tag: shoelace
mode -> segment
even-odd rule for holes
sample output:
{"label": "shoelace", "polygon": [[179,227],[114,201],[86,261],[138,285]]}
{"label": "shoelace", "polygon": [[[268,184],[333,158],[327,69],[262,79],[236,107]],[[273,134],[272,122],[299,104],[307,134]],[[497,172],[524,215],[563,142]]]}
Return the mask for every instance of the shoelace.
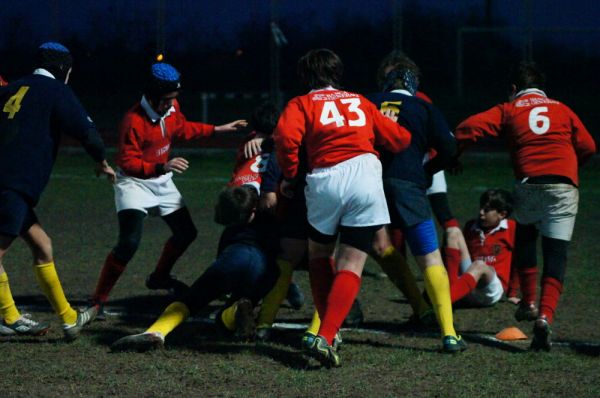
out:
{"label": "shoelace", "polygon": [[21,322],[28,326],[38,326],[36,325],[40,324],[32,319],[30,314],[22,314],[22,315],[19,319]]}

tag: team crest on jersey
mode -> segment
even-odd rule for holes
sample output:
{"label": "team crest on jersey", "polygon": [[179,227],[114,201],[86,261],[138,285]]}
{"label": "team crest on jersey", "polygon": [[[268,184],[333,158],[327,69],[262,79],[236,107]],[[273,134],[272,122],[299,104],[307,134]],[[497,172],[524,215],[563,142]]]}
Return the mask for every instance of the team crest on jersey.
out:
{"label": "team crest on jersey", "polygon": [[380,107],[381,111],[386,111],[391,110],[395,115],[399,115],[402,102],[403,101],[384,101],[381,105]]}

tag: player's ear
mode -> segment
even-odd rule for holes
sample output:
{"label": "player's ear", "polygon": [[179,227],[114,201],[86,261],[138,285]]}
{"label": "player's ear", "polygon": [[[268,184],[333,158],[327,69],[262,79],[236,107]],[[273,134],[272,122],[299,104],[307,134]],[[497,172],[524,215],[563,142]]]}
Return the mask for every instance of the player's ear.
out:
{"label": "player's ear", "polygon": [[508,216],[508,212],[504,210],[505,211],[502,211],[498,212],[498,214],[501,218],[502,219],[506,219]]}

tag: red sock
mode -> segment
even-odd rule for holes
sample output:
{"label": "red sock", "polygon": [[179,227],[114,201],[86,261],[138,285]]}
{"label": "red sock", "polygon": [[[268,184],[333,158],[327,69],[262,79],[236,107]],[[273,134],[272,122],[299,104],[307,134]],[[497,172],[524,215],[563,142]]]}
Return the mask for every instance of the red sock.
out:
{"label": "red sock", "polygon": [[177,260],[183,253],[186,249],[181,249],[175,246],[169,239],[165,244],[160,258],[154,271],[154,276],[160,278],[164,278],[168,277],[174,265]]}
{"label": "red sock", "polygon": [[115,258],[115,257],[111,251],[107,257],[101,271],[99,279],[92,300],[97,303],[105,303],[108,299],[110,292],[125,269],[127,264],[122,262]]}
{"label": "red sock", "polygon": [[333,339],[340,328],[344,320],[348,314],[357,295],[360,289],[361,279],[358,275],[350,271],[342,270],[336,275],[332,285],[330,293],[327,300],[327,309],[323,318],[321,324],[318,334],[322,336],[327,340],[328,344],[332,344]]}
{"label": "red sock", "polygon": [[451,218],[443,223],[443,228],[446,229],[450,228],[451,227],[455,227],[460,228],[460,226],[457,219],[455,218]]}
{"label": "red sock", "polygon": [[461,258],[461,253],[459,249],[446,247],[444,248],[445,260],[445,264],[447,271],[449,281],[451,285],[457,281],[459,277],[459,273]]}
{"label": "red sock", "polygon": [[464,273],[455,281],[450,283],[450,292],[452,304],[464,297],[477,287],[477,282],[473,276],[468,273]]}
{"label": "red sock", "polygon": [[309,277],[314,304],[318,312],[321,317],[325,314],[327,306],[327,298],[331,289],[335,274],[335,267],[333,259],[329,258],[316,258],[309,261]]}
{"label": "red sock", "polygon": [[523,268],[519,268],[518,272],[520,277],[520,286],[523,297],[522,296],[523,303],[528,304],[535,303],[537,298],[537,267],[533,267]]}
{"label": "red sock", "polygon": [[552,323],[554,314],[561,294],[563,289],[563,284],[555,278],[549,277],[543,277],[542,282],[541,295],[539,316],[545,316],[550,324]]}
{"label": "red sock", "polygon": [[389,232],[391,241],[396,250],[398,250],[405,258],[406,256],[406,251],[405,236],[401,229],[397,228],[390,228]]}
{"label": "red sock", "polygon": [[520,288],[519,272],[515,266],[511,266],[511,268],[509,284],[507,291],[507,297],[516,297],[518,296],[518,292]]}

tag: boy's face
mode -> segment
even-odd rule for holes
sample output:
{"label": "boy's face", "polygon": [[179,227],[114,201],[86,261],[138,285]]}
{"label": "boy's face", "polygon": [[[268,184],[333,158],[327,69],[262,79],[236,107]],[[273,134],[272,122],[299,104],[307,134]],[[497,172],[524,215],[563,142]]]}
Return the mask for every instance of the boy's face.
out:
{"label": "boy's face", "polygon": [[497,226],[502,220],[506,218],[508,212],[504,211],[499,212],[495,209],[491,209],[488,205],[481,207],[479,214],[480,225],[485,228],[493,228]]}
{"label": "boy's face", "polygon": [[151,100],[150,102],[155,111],[161,116],[165,115],[167,112],[173,105],[179,93],[178,91],[174,91],[163,95],[159,99],[157,105]]}

